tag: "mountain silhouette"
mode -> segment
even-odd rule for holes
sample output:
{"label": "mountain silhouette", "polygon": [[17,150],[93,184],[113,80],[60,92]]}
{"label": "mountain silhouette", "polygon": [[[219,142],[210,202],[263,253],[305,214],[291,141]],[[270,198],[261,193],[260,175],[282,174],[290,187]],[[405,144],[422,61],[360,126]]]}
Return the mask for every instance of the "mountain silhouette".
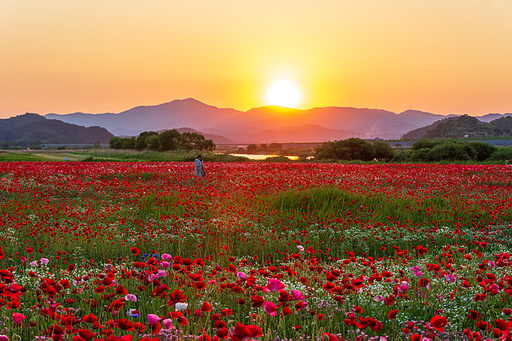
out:
{"label": "mountain silhouette", "polygon": [[348,107],[320,107],[304,110],[273,106],[265,106],[251,109],[245,112],[229,108],[218,108],[191,98],[150,106],[139,106],[120,113],[91,114],[77,113],[60,115],[54,114],[45,115],[45,117],[79,125],[103,127],[117,136],[134,136],[144,131],[156,131],[187,127],[203,133],[221,136],[238,143],[261,143],[286,142],[315,142],[324,142],[333,138],[342,139],[350,137],[394,139],[401,138],[405,133],[431,124],[448,116],[413,110],[408,110],[398,114],[386,110]]}
{"label": "mountain silhouette", "polygon": [[0,142],[9,142],[15,146],[20,146],[46,144],[93,144],[98,141],[104,144],[108,144],[113,135],[104,128],[96,126],[86,127],[57,120],[49,119],[39,115],[31,113],[26,114],[13,117],[6,119],[0,119]]}

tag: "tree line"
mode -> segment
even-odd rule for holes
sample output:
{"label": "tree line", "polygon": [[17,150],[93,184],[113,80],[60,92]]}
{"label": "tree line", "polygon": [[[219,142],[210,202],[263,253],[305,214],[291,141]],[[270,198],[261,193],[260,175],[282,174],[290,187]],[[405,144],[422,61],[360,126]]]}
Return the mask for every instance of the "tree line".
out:
{"label": "tree line", "polygon": [[188,132],[180,133],[176,128],[159,133],[151,131],[146,131],[141,133],[137,136],[123,138],[119,137],[115,137],[111,138],[109,144],[111,149],[119,149],[136,150],[140,151],[144,150],[159,151],[182,150],[202,150],[213,151],[216,147],[212,140],[208,140],[201,134],[194,132]]}
{"label": "tree line", "polygon": [[476,161],[480,162],[487,161],[503,161],[512,159],[512,147],[503,147],[499,148],[486,142],[476,141],[461,141],[453,139],[421,139],[413,144],[411,150],[408,154],[409,161],[418,162],[462,161]]}
{"label": "tree line", "polygon": [[388,162],[392,160],[394,156],[394,150],[388,143],[378,140],[371,142],[357,138],[348,138],[350,139],[335,141],[325,142],[321,145],[315,148],[315,159],[322,160],[328,159],[350,161],[356,160],[369,161],[375,160]]}
{"label": "tree line", "polygon": [[352,161],[356,160],[367,161],[402,162],[406,161],[419,162],[469,161],[483,162],[487,161],[491,162],[512,160],[512,147],[497,147],[488,143],[479,141],[463,141],[452,139],[422,139],[417,141],[407,150],[400,146],[395,149],[384,141],[374,141],[370,142],[357,138],[350,138],[345,140],[325,142],[320,146],[315,149],[315,159],[320,160],[337,160]]}

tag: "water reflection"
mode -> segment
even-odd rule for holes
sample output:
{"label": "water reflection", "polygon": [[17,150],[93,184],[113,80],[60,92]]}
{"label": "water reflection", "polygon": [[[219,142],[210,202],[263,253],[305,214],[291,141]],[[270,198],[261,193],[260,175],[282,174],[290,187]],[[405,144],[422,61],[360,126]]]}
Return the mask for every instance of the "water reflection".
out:
{"label": "water reflection", "polygon": [[[275,157],[279,157],[281,155],[269,154],[265,155],[255,154],[231,154],[229,155],[244,157],[248,158],[252,160],[264,160],[267,158]],[[299,157],[297,156],[283,156],[291,160],[298,160]]]}

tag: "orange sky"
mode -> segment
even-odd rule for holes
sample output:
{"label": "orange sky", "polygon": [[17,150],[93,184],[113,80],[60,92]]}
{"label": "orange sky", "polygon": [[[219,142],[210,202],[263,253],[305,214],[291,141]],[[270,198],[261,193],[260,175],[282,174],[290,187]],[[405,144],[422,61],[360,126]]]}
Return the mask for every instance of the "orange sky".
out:
{"label": "orange sky", "polygon": [[441,114],[466,113],[473,115],[512,112],[512,0],[347,0],[316,1],[294,0],[227,1],[181,0],[93,0],[81,1],[59,0],[0,0],[0,118],[26,113],[120,112],[139,105],[154,105],[177,99],[192,97],[211,105],[245,110],[266,104],[265,92],[274,81],[286,79],[296,84],[303,95],[298,108],[332,105],[377,108],[398,112],[412,108]]}

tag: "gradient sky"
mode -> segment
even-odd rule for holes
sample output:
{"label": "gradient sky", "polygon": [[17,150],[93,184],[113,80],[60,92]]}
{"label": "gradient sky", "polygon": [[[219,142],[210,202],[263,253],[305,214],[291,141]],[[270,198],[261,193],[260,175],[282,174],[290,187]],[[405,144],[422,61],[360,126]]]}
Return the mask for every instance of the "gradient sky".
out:
{"label": "gradient sky", "polygon": [[512,112],[512,0],[333,0],[329,1],[275,0],[244,1],[238,0],[0,0],[0,118],[26,113],[120,112],[139,105],[151,105],[192,97],[211,105],[245,110],[267,104],[264,94],[274,81],[286,79],[296,84],[303,95],[297,108],[331,105],[378,108],[399,112],[412,108],[440,114],[461,113],[477,115]]}

